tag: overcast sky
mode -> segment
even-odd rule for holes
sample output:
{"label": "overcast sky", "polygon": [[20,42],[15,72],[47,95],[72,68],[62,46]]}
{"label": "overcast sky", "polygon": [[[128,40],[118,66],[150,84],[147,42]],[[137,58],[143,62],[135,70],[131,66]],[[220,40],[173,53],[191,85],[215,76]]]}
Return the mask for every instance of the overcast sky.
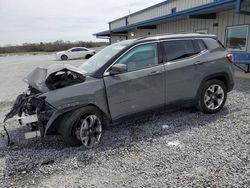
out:
{"label": "overcast sky", "polygon": [[60,40],[80,41],[81,40],[88,41],[93,40],[91,41],[101,40],[96,38],[91,34],[108,29],[108,22],[123,16],[127,15],[129,11],[134,12],[164,0],[104,0],[106,1],[98,0],[0,0],[0,47],[9,44],[13,45],[28,42],[46,42]]}

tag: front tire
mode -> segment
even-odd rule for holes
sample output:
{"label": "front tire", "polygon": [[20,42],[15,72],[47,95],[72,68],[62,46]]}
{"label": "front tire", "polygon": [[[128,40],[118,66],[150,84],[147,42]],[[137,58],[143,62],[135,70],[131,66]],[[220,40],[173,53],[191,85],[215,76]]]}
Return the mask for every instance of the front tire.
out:
{"label": "front tire", "polygon": [[101,141],[103,124],[102,120],[102,116],[100,112],[96,108],[92,107],[83,107],[85,108],[78,109],[65,115],[62,119],[61,124],[59,128],[59,133],[63,138],[64,141],[67,145],[75,147],[83,145],[87,148],[93,148],[97,146],[100,142]]}
{"label": "front tire", "polygon": [[66,55],[62,55],[61,58],[62,61],[64,61],[68,60],[68,56]]}
{"label": "front tire", "polygon": [[214,79],[206,82],[203,87],[197,102],[197,108],[201,111],[208,114],[213,114],[218,112],[224,107],[227,97],[227,90],[225,85],[222,81],[215,79]]}
{"label": "front tire", "polygon": [[92,57],[94,55],[88,54],[85,56],[85,59],[88,59]]}

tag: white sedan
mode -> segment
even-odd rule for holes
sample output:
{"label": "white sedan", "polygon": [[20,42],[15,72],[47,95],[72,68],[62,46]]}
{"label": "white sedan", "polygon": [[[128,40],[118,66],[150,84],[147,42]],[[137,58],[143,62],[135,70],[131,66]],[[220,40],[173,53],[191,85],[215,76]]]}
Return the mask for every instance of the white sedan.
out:
{"label": "white sedan", "polygon": [[69,49],[69,50],[57,52],[56,55],[56,59],[59,60],[63,60],[63,61],[71,59],[76,59],[83,58],[87,59],[94,55],[95,54],[95,50],[91,50],[83,47],[76,47]]}

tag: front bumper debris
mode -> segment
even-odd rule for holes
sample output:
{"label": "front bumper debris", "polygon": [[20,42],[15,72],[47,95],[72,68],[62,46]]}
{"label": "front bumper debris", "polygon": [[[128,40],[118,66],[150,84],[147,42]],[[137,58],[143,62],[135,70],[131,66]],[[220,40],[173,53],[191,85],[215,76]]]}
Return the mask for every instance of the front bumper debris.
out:
{"label": "front bumper debris", "polygon": [[39,131],[32,131],[30,132],[26,132],[25,135],[25,139],[30,139],[34,138],[41,137],[41,132]]}
{"label": "front bumper debris", "polygon": [[23,116],[16,118],[19,120],[20,124],[24,125],[33,123],[37,123],[38,122],[38,118],[36,114],[29,116]]}
{"label": "front bumper debris", "polygon": [[21,110],[24,105],[25,101],[26,103],[27,98],[26,94],[22,94],[17,97],[15,102],[12,108],[9,113],[6,114],[4,121],[5,122],[9,119],[13,118],[15,115],[19,114]]}
{"label": "front bumper debris", "polygon": [[2,128],[3,126],[3,130],[0,131],[0,132],[2,139],[6,139],[7,137],[7,145],[9,146],[13,144],[11,143],[9,134],[6,128],[6,124],[4,121],[1,126]]}
{"label": "front bumper debris", "polygon": [[9,122],[8,120],[12,118],[17,115],[17,118],[14,120],[18,120],[19,124],[28,126],[30,128],[30,132],[25,133],[25,138],[28,139],[36,137],[44,137],[47,123],[54,112],[55,110],[53,107],[46,102],[44,97],[40,97],[40,93],[34,92],[33,93],[30,89],[27,93],[24,93],[18,96],[12,108],[9,113],[6,114],[3,124],[3,127],[8,140],[8,145],[10,145],[10,137],[8,132],[6,128],[6,126]]}

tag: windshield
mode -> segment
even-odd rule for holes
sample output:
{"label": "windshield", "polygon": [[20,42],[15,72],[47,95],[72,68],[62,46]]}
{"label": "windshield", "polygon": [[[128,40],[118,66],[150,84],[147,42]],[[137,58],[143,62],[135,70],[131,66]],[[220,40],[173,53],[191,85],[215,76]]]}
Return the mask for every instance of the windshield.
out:
{"label": "windshield", "polygon": [[93,73],[95,72],[108,62],[109,60],[117,54],[123,49],[132,43],[133,43],[134,40],[127,40],[117,43],[116,43],[105,48],[99,52],[91,58],[82,64],[79,68],[88,73]]}

